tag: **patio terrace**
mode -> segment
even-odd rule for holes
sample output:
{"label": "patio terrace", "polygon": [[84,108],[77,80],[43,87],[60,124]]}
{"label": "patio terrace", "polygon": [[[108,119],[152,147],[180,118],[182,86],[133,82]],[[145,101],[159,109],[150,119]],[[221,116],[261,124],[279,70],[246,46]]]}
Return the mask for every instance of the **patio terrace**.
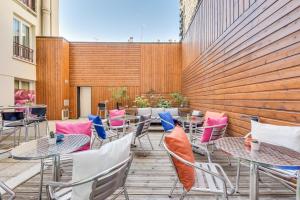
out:
{"label": "patio terrace", "polygon": [[[153,131],[149,134],[155,149],[154,151],[148,151],[146,157],[141,152],[140,148],[134,148],[132,149],[135,154],[127,181],[127,185],[130,199],[135,200],[145,199],[150,200],[160,199],[165,200],[170,199],[168,195],[172,186],[174,178],[176,177],[175,173],[170,163],[167,155],[164,149],[158,146],[161,135],[161,131]],[[264,200],[271,199],[284,200],[290,200],[295,199],[295,195],[281,184],[273,179],[264,175],[261,175],[260,190],[260,199]],[[40,178],[39,173],[14,189],[16,193],[16,199],[24,200],[37,199],[38,195],[38,190]],[[234,184],[236,173],[236,160],[232,159],[232,166],[229,166],[225,154],[220,151],[216,151],[213,156],[213,162],[221,164],[231,180]],[[249,167],[242,167],[241,172],[240,193],[229,197],[229,199],[236,199],[240,200],[245,199],[249,199]],[[23,162],[18,162],[18,168],[11,168],[11,162],[16,162],[11,159],[7,159],[1,162],[2,170],[0,171],[12,171],[20,173],[29,166]],[[65,161],[62,163],[63,175],[61,181],[67,181],[71,180],[72,172],[72,161]],[[186,199],[215,199],[215,197],[209,194],[207,194],[192,192]],[[45,170],[44,182],[52,181],[52,168],[50,167]],[[178,186],[175,191],[173,198],[177,199],[182,192],[182,188]],[[198,154],[195,154],[197,162],[198,161],[206,162],[207,158]],[[143,141],[146,149],[150,149],[150,145],[147,145],[147,141]],[[43,199],[47,199],[44,189]],[[0,175],[1,180],[3,180],[3,172]],[[39,162],[34,163],[39,167]],[[124,199],[121,195],[118,199]],[[4,195],[4,199],[8,198]],[[94,146],[97,147],[99,143]]]}

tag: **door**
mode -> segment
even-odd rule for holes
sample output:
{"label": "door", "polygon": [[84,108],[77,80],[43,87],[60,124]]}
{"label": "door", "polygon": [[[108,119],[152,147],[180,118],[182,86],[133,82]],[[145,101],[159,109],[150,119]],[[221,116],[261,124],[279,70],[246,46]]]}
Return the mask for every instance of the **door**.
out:
{"label": "door", "polygon": [[80,117],[87,117],[90,113],[91,115],[91,87],[80,87]]}

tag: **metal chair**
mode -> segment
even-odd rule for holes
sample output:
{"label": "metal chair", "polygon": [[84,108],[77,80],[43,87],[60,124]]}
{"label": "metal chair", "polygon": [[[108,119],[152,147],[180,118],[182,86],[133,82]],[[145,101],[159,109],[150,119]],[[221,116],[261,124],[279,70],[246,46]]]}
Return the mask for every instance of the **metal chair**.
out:
{"label": "metal chair", "polygon": [[126,189],[126,185],[125,185],[129,170],[132,162],[133,157],[131,154],[127,159],[111,168],[96,175],[77,182],[69,182],[65,183],[61,182],[50,182],[46,184],[46,188],[48,199],[53,200],[67,199],[71,199],[72,187],[81,185],[87,183],[92,182],[92,191],[89,199],[94,200],[100,200],[105,199],[114,194],[118,189],[118,193],[111,199],[115,199],[123,193],[126,200],[130,200]]}
{"label": "metal chair", "polygon": [[[224,136],[226,132],[227,124],[220,124],[222,125],[211,126],[195,127],[195,131],[192,131],[190,136],[190,140],[193,147],[195,148],[199,148],[200,150],[204,150],[208,157],[208,161],[211,162],[212,162],[211,158],[211,154],[209,150],[210,145],[211,146],[213,152],[214,145],[214,141]],[[206,142],[201,142],[201,140],[200,140],[206,129],[212,129],[212,132],[210,137],[208,141]]]}
{"label": "metal chair", "polygon": [[[2,117],[2,127],[7,128],[14,128],[15,130],[14,129],[15,133],[19,128],[19,136],[18,143],[19,145],[21,129],[23,127],[25,127],[25,141],[27,141],[29,140],[28,129],[33,123],[35,134],[36,136],[36,127],[33,121],[29,121],[25,118],[24,113],[25,112],[3,112],[1,113]],[[15,142],[15,139],[14,140]]]}
{"label": "metal chair", "polygon": [[[2,181],[0,181],[0,188],[1,188],[9,195],[8,200],[12,200],[15,199],[16,195],[14,191]],[[11,149],[6,149],[8,150],[3,151],[0,153],[0,157],[4,154],[10,153]],[[2,196],[0,192],[0,199],[2,199]]]}
{"label": "metal chair", "polygon": [[[191,189],[191,191],[195,191],[216,194],[214,195],[221,196],[225,199],[228,199],[228,195],[234,194],[234,188],[232,184],[223,169],[219,164],[213,163],[202,163],[198,162],[192,163],[187,161],[168,149],[167,145],[163,141],[163,145],[168,154],[169,157],[177,176],[172,188],[168,196],[171,197],[179,180],[178,176],[177,171],[173,162],[173,158],[181,162],[186,165],[194,168],[196,173],[195,181],[194,185]],[[180,197],[180,200],[184,199],[188,192],[183,188],[183,192]]]}
{"label": "metal chair", "polygon": [[[115,132],[111,130],[109,130],[108,126],[104,125],[97,124],[93,123],[93,130],[92,128],[93,133],[93,137],[91,145],[91,149],[92,148],[94,144],[96,139],[100,142],[100,147],[101,147],[104,141],[108,139],[110,142],[114,139],[112,138],[119,138],[119,133],[117,132]],[[106,135],[106,138],[104,139],[100,136],[97,130],[97,127],[102,128]]]}
{"label": "metal chair", "polygon": [[146,155],[146,153],[141,141],[141,138],[145,136],[147,136],[147,138],[150,144],[152,150],[154,150],[153,146],[150,139],[148,132],[151,122],[151,118],[150,114],[149,116],[141,116],[140,119],[139,123],[135,124],[137,125],[136,130],[134,141],[134,144],[137,138],[144,154],[145,157]]}
{"label": "metal chair", "polygon": [[169,112],[165,112],[163,113],[159,113],[159,118],[161,121],[162,127],[163,125],[164,132],[160,140],[159,146],[161,146],[163,139],[166,133],[170,133],[175,127],[175,124],[171,114]]}
{"label": "metal chair", "polygon": [[30,116],[29,121],[33,121],[37,127],[38,129],[38,135],[40,138],[40,123],[45,122],[46,122],[46,134],[47,136],[49,131],[50,133],[49,126],[46,114],[47,110],[47,108],[45,107],[35,107],[37,108],[32,108],[31,111],[32,116]]}

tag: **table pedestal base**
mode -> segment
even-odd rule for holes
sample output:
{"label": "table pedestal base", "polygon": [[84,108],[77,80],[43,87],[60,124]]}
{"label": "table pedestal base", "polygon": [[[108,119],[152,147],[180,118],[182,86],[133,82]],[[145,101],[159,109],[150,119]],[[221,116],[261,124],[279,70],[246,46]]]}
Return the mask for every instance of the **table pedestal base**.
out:
{"label": "table pedestal base", "polygon": [[250,164],[250,187],[249,196],[250,194],[249,199],[252,200],[258,200],[258,195],[259,191],[258,186],[258,180],[257,169],[257,165],[252,162]]}

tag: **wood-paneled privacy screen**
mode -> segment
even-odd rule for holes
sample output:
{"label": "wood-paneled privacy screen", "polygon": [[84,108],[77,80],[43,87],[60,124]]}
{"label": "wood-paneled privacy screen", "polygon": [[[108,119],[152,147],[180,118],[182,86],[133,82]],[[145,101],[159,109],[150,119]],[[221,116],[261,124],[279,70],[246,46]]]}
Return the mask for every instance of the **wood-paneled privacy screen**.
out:
{"label": "wood-paneled privacy screen", "polygon": [[[91,87],[92,93],[92,112],[95,114],[97,110],[97,104],[101,101],[109,100],[109,108],[113,108],[112,92],[121,87],[126,87],[129,98],[126,103],[131,105],[136,96],[142,95],[152,90],[164,96],[169,96],[170,92],[181,92],[181,43],[86,43],[68,42],[61,38],[52,38],[39,37],[37,40],[37,51],[39,52],[37,62],[37,99],[38,103],[45,103],[49,105],[49,119],[59,119],[64,106],[56,102],[63,102],[63,96],[52,94],[61,92],[55,89],[61,87],[60,83],[57,79],[66,67],[69,70],[69,79],[65,82],[69,83],[70,104],[69,108],[72,119],[77,117],[77,88],[85,86]],[[70,63],[65,63],[67,66],[62,62],[57,62],[63,59],[60,54],[61,43],[69,43],[69,56],[64,58]]]}
{"label": "wood-paneled privacy screen", "polygon": [[183,74],[183,93],[189,98],[191,107],[203,110],[213,110],[226,112],[230,118],[229,133],[239,135],[247,133],[250,127],[249,123],[240,118],[243,114],[260,116],[263,122],[290,125],[300,124],[300,0],[203,0],[186,35],[182,42]]}
{"label": "wood-paneled privacy screen", "polygon": [[181,43],[84,43],[68,42],[60,38],[47,38],[41,37],[37,39],[37,103],[46,103],[49,107],[49,118],[54,119],[59,119],[64,99],[69,97],[71,116],[76,118],[77,87],[88,86],[92,88],[92,110],[95,114],[97,102],[104,100],[111,100],[111,92],[121,86],[127,87],[131,102],[138,95],[144,94],[152,89],[159,93],[166,95],[175,91],[181,91],[188,97],[191,108],[205,111],[210,110],[227,112],[230,120],[229,133],[233,135],[242,135],[248,132],[250,127],[249,122],[241,118],[243,114],[260,116],[262,121],[274,124],[299,125],[300,119],[300,0],[202,0],[186,34]]}

